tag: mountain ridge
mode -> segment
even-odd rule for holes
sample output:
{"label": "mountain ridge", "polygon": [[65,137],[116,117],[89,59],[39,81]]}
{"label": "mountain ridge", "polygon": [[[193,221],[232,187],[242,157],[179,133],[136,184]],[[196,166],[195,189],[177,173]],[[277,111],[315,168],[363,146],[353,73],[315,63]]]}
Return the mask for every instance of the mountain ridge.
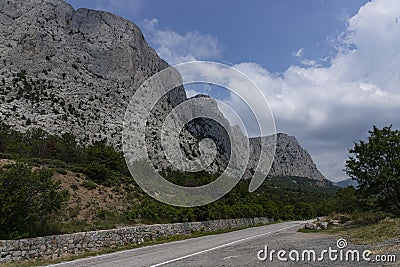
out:
{"label": "mountain ridge", "polygon": [[351,178],[350,178],[334,183],[335,185],[342,188],[346,188],[352,186],[355,188],[357,188],[359,184],[358,183],[357,181]]}
{"label": "mountain ridge", "polygon": [[[130,21],[107,12],[84,9],[75,10],[72,6],[60,0],[0,0],[0,85],[2,86],[0,102],[0,119],[17,130],[22,132],[35,127],[40,128],[52,134],[71,132],[83,143],[105,139],[117,149],[121,149],[121,137],[123,117],[126,108],[136,89],[148,78],[169,66],[147,43],[140,29]],[[277,134],[277,148],[270,174],[307,177],[316,180],[325,180],[324,176],[319,172],[310,155],[301,147],[296,139],[285,134]],[[158,126],[166,114],[175,106],[188,100],[182,86],[170,92],[155,110],[163,116],[153,118],[149,128]],[[195,141],[203,135],[197,124],[183,130],[184,148],[188,154],[198,154]],[[258,141],[269,137],[249,139],[252,151],[247,176],[257,161]],[[154,163],[167,167],[157,139],[151,146],[151,152],[155,159]],[[226,163],[227,159],[224,155],[207,170],[217,171]],[[227,150],[226,137],[222,135],[216,137],[217,148]],[[204,127],[217,132],[215,124],[209,121],[205,121]],[[158,139],[158,132],[151,138]]]}

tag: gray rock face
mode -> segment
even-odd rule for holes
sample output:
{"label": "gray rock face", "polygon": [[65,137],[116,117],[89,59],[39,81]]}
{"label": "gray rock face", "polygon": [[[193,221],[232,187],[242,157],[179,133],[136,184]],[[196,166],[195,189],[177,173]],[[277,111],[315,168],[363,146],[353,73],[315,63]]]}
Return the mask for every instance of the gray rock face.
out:
{"label": "gray rock face", "polygon": [[[0,77],[3,83],[0,116],[3,121],[24,132],[29,127],[40,127],[54,134],[72,131],[80,140],[88,141],[106,138],[113,144],[119,144],[123,116],[128,102],[135,90],[144,80],[160,70],[168,66],[147,44],[139,28],[129,21],[109,13],[84,9],[75,10],[65,2],[58,0],[0,0]],[[187,98],[183,89],[175,96],[179,103]]]}
{"label": "gray rock face", "polygon": [[274,161],[271,170],[270,175],[276,175],[299,176],[311,178],[317,180],[324,180],[325,178],[318,170],[310,155],[306,150],[301,147],[295,137],[291,136],[282,133],[277,135],[276,151]]}
{"label": "gray rock face", "polygon": [[[320,173],[308,152],[302,148],[295,137],[282,133],[278,133],[276,136],[276,149],[273,162],[270,170],[269,175],[274,176],[293,176],[306,177],[320,181],[325,180],[325,177]],[[261,138],[250,138],[250,144],[251,150],[248,171],[251,173],[256,165],[260,154],[260,142],[263,141],[267,143],[271,141],[272,137],[263,137]],[[246,177],[249,177],[248,172]]]}
{"label": "gray rock face", "polygon": [[[121,133],[125,111],[134,93],[145,80],[168,66],[145,41],[139,28],[130,21],[106,12],[83,9],[74,10],[70,5],[60,0],[0,0],[0,119],[17,130],[24,132],[33,127],[41,128],[52,134],[72,133],[83,143],[104,139],[117,148],[121,150]],[[211,120],[199,119],[187,125],[180,135],[181,143],[180,148],[188,159],[194,159],[200,155],[199,139],[212,138],[220,155],[206,170],[213,172],[223,170],[229,158],[230,146],[227,135],[218,124]],[[317,169],[309,154],[301,148],[295,138],[278,133],[275,159],[270,174],[301,176],[319,180],[325,179]],[[183,87],[177,87],[163,98],[152,111],[152,116],[147,125],[146,139],[150,144],[148,150],[154,165],[160,168],[171,167],[161,147],[159,127],[172,109],[187,100]],[[250,165],[247,171],[247,178],[256,164],[260,139],[251,139]],[[226,121],[214,103],[206,107],[216,112],[222,121]],[[232,131],[236,134],[240,131],[233,127]],[[193,109],[191,113],[195,114],[199,110]],[[262,137],[267,141],[268,137]]]}

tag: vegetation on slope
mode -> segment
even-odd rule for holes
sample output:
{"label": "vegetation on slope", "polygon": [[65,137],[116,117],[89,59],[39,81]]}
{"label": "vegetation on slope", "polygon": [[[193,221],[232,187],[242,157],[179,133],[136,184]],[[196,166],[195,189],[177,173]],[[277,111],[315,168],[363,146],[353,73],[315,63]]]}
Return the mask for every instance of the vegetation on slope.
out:
{"label": "vegetation on slope", "polygon": [[54,232],[54,223],[56,214],[61,208],[63,203],[67,198],[68,194],[66,190],[61,190],[60,183],[52,181],[52,173],[48,170],[42,170],[33,172],[25,166],[21,164],[17,164],[3,169],[0,173],[0,237],[13,238],[27,237],[31,235],[44,235]]}
{"label": "vegetation on slope", "polygon": [[[0,158],[11,159],[19,164],[15,166],[6,165],[0,168],[0,177],[7,177],[7,188],[4,182],[0,183],[0,190],[6,191],[13,187],[20,191],[22,180],[43,179],[42,189],[30,191],[29,196],[38,200],[31,203],[33,207],[24,211],[28,213],[35,212],[40,208],[41,201],[52,205],[43,216],[32,216],[18,212],[9,215],[9,219],[19,220],[19,216],[26,218],[26,223],[34,225],[47,215],[49,219],[47,224],[37,224],[37,227],[31,228],[22,223],[11,229],[4,226],[8,223],[4,220],[0,221],[0,228],[5,229],[1,234],[0,238],[32,237],[45,234],[109,228],[126,224],[180,222],[230,218],[267,216],[276,219],[305,219],[329,213],[336,207],[330,204],[337,188],[329,184],[323,186],[317,181],[299,177],[268,177],[262,186],[254,193],[248,193],[249,181],[240,181],[234,189],[218,201],[202,207],[190,208],[173,207],[156,201],[141,190],[130,175],[122,154],[116,151],[104,141],[95,142],[89,146],[84,146],[77,143],[72,135],[53,136],[37,129],[22,133],[11,130],[7,125],[0,124]],[[170,172],[164,174],[167,179],[178,184],[189,184],[193,186],[210,182],[216,176],[202,172],[191,174]],[[13,194],[2,194],[0,205],[3,209],[11,202],[26,198],[29,193]],[[48,196],[44,192],[57,196],[57,201],[48,201]],[[93,196],[91,203],[85,200],[89,195]],[[90,214],[86,216],[81,215],[88,210]]]}

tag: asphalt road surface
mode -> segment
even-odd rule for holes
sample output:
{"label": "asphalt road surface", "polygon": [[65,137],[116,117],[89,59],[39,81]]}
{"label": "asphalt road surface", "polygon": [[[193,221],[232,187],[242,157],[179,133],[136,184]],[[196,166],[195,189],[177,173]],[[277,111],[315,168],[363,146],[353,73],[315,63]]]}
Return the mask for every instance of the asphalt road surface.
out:
{"label": "asphalt road surface", "polygon": [[[381,266],[385,265],[362,261],[352,262],[330,260],[327,256],[323,261],[314,262],[304,261],[278,261],[277,254],[273,255],[272,262],[269,258],[262,260],[264,253],[259,253],[260,249],[265,251],[267,245],[269,253],[272,250],[296,250],[300,251],[314,249],[317,253],[317,258],[322,249],[332,248],[337,249],[335,238],[325,235],[300,233],[296,230],[303,226],[306,221],[293,221],[257,227],[221,234],[201,237],[156,245],[144,247],[67,262],[53,265],[63,267],[71,266],[78,267],[88,266],[101,267],[111,266],[115,267],[130,266],[163,266],[167,267],[178,266],[186,267],[195,266],[306,266],[364,266],[368,265]],[[349,246],[348,249],[358,249],[362,252],[366,248],[359,246]]]}

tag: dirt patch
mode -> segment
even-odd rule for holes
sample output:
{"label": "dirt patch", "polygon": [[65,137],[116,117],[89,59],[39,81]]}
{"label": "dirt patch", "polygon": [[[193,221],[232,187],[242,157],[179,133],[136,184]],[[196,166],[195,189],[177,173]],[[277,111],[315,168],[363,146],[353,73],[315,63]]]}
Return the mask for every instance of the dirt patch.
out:
{"label": "dirt patch", "polygon": [[55,174],[54,179],[61,182],[62,188],[68,190],[70,197],[67,210],[69,220],[70,219],[76,219],[80,221],[84,221],[90,223],[97,217],[99,212],[106,210],[118,213],[125,211],[129,204],[126,198],[127,194],[124,188],[115,186],[111,187],[107,187],[100,185],[96,185],[96,188],[86,188],[81,185],[88,181],[83,174],[79,174],[68,171],[67,174]]}
{"label": "dirt patch", "polygon": [[8,159],[0,159],[0,167],[2,167],[6,165],[15,164],[16,164],[16,161]]}

